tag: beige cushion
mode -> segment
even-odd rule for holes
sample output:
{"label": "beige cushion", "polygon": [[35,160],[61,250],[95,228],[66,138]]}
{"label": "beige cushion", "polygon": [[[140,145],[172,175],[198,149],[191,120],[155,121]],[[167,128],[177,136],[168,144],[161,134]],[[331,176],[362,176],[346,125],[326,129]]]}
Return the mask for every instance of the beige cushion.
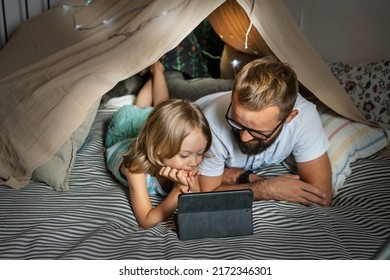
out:
{"label": "beige cushion", "polygon": [[43,182],[51,186],[58,191],[68,191],[68,183],[70,175],[76,160],[76,154],[78,150],[82,145],[86,139],[88,135],[96,115],[100,102],[100,98],[90,109],[85,120],[67,140],[55,154],[53,158],[42,165],[35,169],[32,175],[32,180]]}

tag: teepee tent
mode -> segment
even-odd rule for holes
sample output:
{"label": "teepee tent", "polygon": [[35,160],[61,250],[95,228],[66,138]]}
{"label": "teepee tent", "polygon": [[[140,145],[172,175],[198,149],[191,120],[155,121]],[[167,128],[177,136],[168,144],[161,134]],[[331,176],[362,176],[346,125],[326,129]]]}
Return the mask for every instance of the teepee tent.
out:
{"label": "teepee tent", "polygon": [[154,62],[177,45],[204,19],[213,13],[214,27],[221,23],[225,27],[215,28],[218,34],[229,44],[230,31],[241,24],[249,34],[240,33],[238,48],[245,52],[249,50],[261,53],[266,50],[271,51],[282,61],[290,64],[296,71],[300,82],[323,102],[339,114],[359,122],[366,122],[324,62],[300,30],[281,0],[236,0],[247,16],[242,20],[228,20],[224,15],[218,16],[220,6],[224,4],[224,0],[103,0],[97,1],[65,0],[58,6],[23,23],[9,42],[0,52],[0,132],[0,177],[2,182],[14,188],[18,188],[27,184],[34,170],[52,158],[55,153],[80,126],[86,118],[91,107],[118,82],[135,74]]}

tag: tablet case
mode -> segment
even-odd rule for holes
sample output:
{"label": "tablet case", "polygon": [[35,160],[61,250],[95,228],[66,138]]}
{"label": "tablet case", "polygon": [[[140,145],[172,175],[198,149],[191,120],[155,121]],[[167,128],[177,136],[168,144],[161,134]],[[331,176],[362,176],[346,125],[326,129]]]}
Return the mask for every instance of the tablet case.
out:
{"label": "tablet case", "polygon": [[179,195],[178,208],[176,219],[176,225],[178,236],[180,240],[186,240],[210,237],[225,237],[247,235],[253,235],[252,209],[253,197],[253,192],[248,189],[243,190],[219,191],[214,192],[192,193]]}

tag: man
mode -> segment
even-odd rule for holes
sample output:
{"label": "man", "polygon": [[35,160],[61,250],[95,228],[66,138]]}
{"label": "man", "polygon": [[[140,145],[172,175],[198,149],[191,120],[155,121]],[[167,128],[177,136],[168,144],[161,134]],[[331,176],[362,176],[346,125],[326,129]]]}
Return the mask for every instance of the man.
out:
{"label": "man", "polygon": [[[294,202],[309,205],[313,203],[321,205],[330,205],[332,199],[331,168],[327,152],[329,144],[314,104],[310,103],[298,94],[298,82],[295,72],[288,66],[269,57],[265,57],[251,62],[244,67],[237,76],[234,83],[232,93],[228,92],[218,93],[201,98],[195,102],[202,108],[209,122],[213,134],[212,157],[205,158],[201,166],[200,186],[202,191],[238,189],[252,189],[255,200],[277,200]],[[280,163],[291,155],[295,158],[297,170],[297,175],[289,174],[266,179],[252,173],[258,171],[263,167]]]}

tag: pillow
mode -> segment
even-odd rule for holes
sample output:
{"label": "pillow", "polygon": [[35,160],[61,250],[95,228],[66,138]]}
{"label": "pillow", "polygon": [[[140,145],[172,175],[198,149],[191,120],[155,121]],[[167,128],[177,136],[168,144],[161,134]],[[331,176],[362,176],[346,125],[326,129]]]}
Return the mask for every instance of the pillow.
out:
{"label": "pillow", "polygon": [[216,32],[215,32],[208,19],[204,19],[193,31],[196,36],[200,46],[202,50],[202,56],[206,61],[208,70],[212,78],[220,78],[220,61],[222,52],[225,44],[224,43]]}
{"label": "pillow", "polygon": [[44,182],[58,191],[67,191],[69,188],[68,183],[71,171],[72,171],[76,158],[76,153],[83,145],[88,138],[89,132],[99,107],[100,100],[99,98],[90,109],[84,121],[66,141],[56,153],[52,159],[35,169],[32,175],[32,179],[36,181]]}
{"label": "pillow", "polygon": [[390,60],[382,60],[378,62],[355,64],[357,65],[338,63],[328,63],[332,72],[344,87],[346,91],[351,97],[358,108],[367,120],[380,125],[386,129],[390,128]]}
{"label": "pillow", "polygon": [[385,147],[389,141],[390,133],[384,129],[370,126],[365,124],[354,122],[335,113],[324,105],[317,106],[325,133],[326,133],[330,142],[330,146],[328,150],[328,154],[330,159],[332,170],[332,182],[334,195],[337,194],[338,189],[343,186],[344,183],[347,176],[351,174],[351,169],[350,164],[360,158],[365,158],[379,151]]}

